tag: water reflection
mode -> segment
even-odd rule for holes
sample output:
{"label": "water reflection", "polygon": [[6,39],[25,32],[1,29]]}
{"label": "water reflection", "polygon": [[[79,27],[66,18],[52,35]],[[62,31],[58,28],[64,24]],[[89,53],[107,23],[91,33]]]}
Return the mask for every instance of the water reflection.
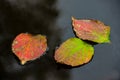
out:
{"label": "water reflection", "polygon": [[[60,35],[61,37],[60,33],[61,33],[55,22],[59,14],[59,12],[56,8],[56,0],[0,0],[0,74],[0,80],[42,80],[69,80],[69,70],[60,69],[59,71],[57,68],[57,66],[53,58],[54,49],[58,44],[60,40],[61,42]],[[32,62],[29,62],[23,66],[20,65],[19,61],[16,56],[12,53],[11,49],[11,45],[12,41],[17,34],[21,33],[22,32],[28,32],[34,34],[39,34],[37,33],[43,34],[47,36],[48,40],[49,51],[43,56],[40,58]]]}

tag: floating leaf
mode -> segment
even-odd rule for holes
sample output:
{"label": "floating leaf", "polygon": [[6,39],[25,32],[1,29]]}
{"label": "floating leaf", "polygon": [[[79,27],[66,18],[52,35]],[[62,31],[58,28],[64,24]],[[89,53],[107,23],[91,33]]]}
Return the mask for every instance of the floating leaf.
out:
{"label": "floating leaf", "polygon": [[18,35],[15,39],[12,44],[12,50],[15,54],[20,60],[22,65],[26,63],[28,61],[33,60],[39,57],[46,51],[47,45],[47,41],[45,36],[39,34],[39,35],[34,36],[30,34],[26,33],[22,33]]}
{"label": "floating leaf", "polygon": [[72,17],[72,23],[74,30],[75,31],[77,36],[82,39],[85,40],[94,41],[92,42],[101,43],[109,43],[110,42],[109,38],[110,32],[110,27],[105,25],[103,25],[105,24],[100,21],[96,20],[78,20]]}
{"label": "floating leaf", "polygon": [[83,65],[81,64],[88,63],[90,61],[94,53],[94,49],[91,44],[86,43],[83,41],[77,38],[71,38],[67,40],[55,51],[55,53],[54,57],[57,62],[60,63],[69,65],[74,66]]}

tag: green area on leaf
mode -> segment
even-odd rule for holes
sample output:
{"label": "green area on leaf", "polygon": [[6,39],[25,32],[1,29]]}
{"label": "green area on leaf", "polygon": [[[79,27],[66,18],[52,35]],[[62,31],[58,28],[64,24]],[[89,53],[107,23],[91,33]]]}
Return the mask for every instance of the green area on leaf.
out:
{"label": "green area on leaf", "polygon": [[78,20],[72,17],[72,22],[73,28],[77,36],[81,39],[91,41],[98,43],[109,43],[110,41],[110,27],[105,25],[104,23],[98,20],[86,20],[82,19]]}
{"label": "green area on leaf", "polygon": [[81,65],[90,61],[94,53],[94,48],[92,47],[93,46],[77,38],[71,38],[67,40],[56,50],[55,55],[56,56],[54,56],[56,61],[60,63],[69,65],[74,66],[76,66]]}

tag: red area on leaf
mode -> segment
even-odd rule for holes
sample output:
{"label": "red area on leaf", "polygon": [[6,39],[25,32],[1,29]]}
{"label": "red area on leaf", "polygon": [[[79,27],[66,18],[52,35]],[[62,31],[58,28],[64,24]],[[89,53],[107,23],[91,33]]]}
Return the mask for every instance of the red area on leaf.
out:
{"label": "red area on leaf", "polygon": [[73,18],[74,22],[73,23],[74,28],[77,30],[83,30],[88,32],[92,32],[90,31],[94,28],[92,28],[93,24],[89,22],[91,21],[89,20],[77,20]]}
{"label": "red area on leaf", "polygon": [[26,33],[22,33],[18,35],[13,42],[12,46],[12,50],[15,54],[21,61],[22,65],[23,64],[30,60],[33,60],[39,57],[46,51],[47,45],[47,41],[45,36],[41,35],[32,36],[31,34]]}
{"label": "red area on leaf", "polygon": [[78,20],[72,17],[72,22],[73,28],[75,32],[78,37],[84,40],[87,40],[99,43],[105,43],[110,42],[109,38],[110,32],[110,27],[105,25],[104,23],[98,20],[91,20],[93,19],[89,20],[86,20],[82,19]]}

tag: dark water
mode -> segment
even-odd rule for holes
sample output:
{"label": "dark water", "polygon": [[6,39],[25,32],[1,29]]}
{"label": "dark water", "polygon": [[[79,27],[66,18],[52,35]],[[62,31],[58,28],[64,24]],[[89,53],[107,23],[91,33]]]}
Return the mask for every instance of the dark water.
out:
{"label": "dark water", "polygon": [[[118,0],[0,0],[0,80],[120,80],[120,63],[119,65],[120,57],[120,44],[119,46],[120,39],[119,34],[120,36],[120,1]],[[91,62],[83,66],[74,68],[68,68],[64,66],[56,64],[53,57],[55,48],[61,43],[67,39],[75,36],[73,33],[71,25],[71,16],[73,16],[77,18],[91,19],[97,19],[102,21],[106,24],[110,26],[111,26],[111,44],[103,44],[95,45],[95,54]],[[46,54],[41,57],[35,61],[29,62],[23,66],[21,65],[20,65],[19,61],[16,56],[12,53],[11,48],[11,44],[16,35],[23,32],[28,32],[32,34],[42,34],[47,36],[49,49],[46,53]]]}

